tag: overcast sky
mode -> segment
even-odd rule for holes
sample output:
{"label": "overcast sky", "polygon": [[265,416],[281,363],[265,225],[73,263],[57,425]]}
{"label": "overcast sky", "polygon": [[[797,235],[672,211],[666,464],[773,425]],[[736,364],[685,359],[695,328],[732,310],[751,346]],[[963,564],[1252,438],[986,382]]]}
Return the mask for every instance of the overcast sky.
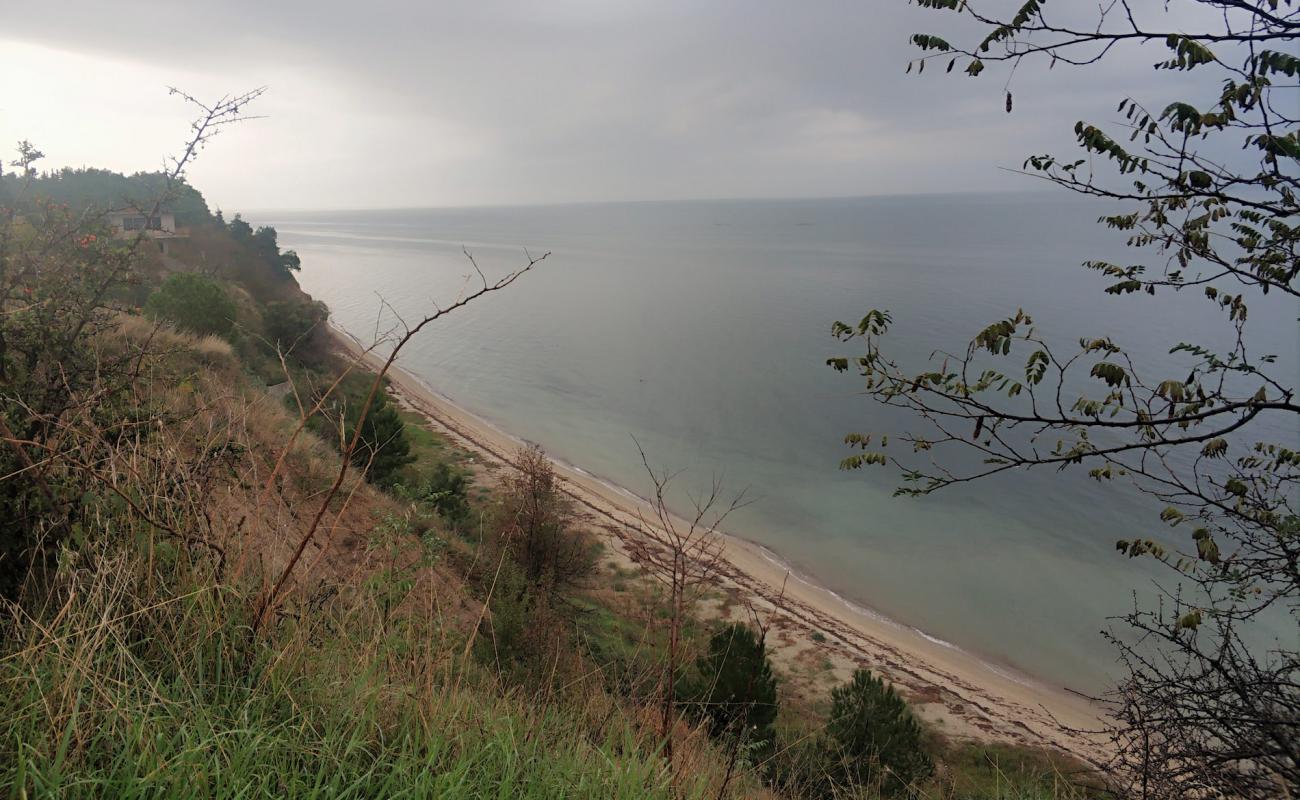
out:
{"label": "overcast sky", "polygon": [[156,168],[185,141],[190,110],[166,91],[172,83],[206,99],[267,84],[269,91],[253,110],[268,117],[239,126],[214,140],[189,175],[213,205],[228,209],[435,206],[643,199],[828,196],[1037,188],[1029,179],[1002,172],[1032,152],[1068,151],[1075,119],[1110,121],[1119,98],[1148,89],[1159,50],[1115,59],[1087,72],[1022,67],[1015,77],[1016,114],[1003,111],[1004,72],[973,79],[932,68],[921,77],[905,76],[909,32],[946,32],[943,17],[900,0],[780,2],[554,0],[510,3],[187,0],[43,0],[5,16],[0,32],[0,158],[7,158],[16,139],[29,138],[49,156],[42,166],[100,166],[128,172]]}

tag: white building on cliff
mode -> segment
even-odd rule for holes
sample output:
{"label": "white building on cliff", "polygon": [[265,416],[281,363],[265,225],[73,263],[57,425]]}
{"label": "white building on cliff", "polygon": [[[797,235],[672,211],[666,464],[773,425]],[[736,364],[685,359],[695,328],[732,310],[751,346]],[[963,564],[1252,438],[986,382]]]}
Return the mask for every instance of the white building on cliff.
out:
{"label": "white building on cliff", "polygon": [[162,252],[166,254],[170,240],[188,237],[188,232],[176,226],[175,217],[173,212],[160,209],[152,215],[133,207],[127,207],[109,211],[106,217],[116,239],[130,239],[138,236],[143,232],[145,236],[157,242]]}

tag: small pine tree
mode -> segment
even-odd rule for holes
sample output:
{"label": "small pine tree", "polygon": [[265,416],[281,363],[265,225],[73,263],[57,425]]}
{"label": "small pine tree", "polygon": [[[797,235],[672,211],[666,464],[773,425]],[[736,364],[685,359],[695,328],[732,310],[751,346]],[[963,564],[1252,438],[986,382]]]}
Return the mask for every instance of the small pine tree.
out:
{"label": "small pine tree", "polygon": [[923,729],[902,698],[893,688],[867,670],[858,669],[850,682],[833,690],[831,715],[826,728],[827,735],[826,748],[828,760],[824,773],[838,787],[872,788],[889,795],[908,794],[933,773],[933,764],[922,743]]}
{"label": "small pine tree", "polygon": [[684,701],[693,704],[700,717],[708,721],[710,732],[714,737],[744,735],[747,742],[762,746],[769,744],[774,738],[773,726],[778,710],[776,679],[766,652],[764,639],[742,623],[728,623],[711,637],[708,651],[697,660],[697,684],[686,689]]}
{"label": "small pine tree", "polygon": [[421,488],[419,493],[422,500],[432,506],[441,518],[454,528],[459,528],[468,519],[470,510],[468,501],[469,477],[463,472],[453,467],[446,462],[438,462]]}
{"label": "small pine tree", "polygon": [[[410,453],[410,444],[405,434],[405,427],[399,413],[389,400],[386,391],[381,391],[376,394],[373,404],[364,420],[358,445],[352,456],[353,463],[360,468],[368,467],[366,478],[380,486],[389,486],[395,481],[400,470],[415,459]],[[349,402],[345,412],[346,429],[349,433],[354,430],[364,400]]]}

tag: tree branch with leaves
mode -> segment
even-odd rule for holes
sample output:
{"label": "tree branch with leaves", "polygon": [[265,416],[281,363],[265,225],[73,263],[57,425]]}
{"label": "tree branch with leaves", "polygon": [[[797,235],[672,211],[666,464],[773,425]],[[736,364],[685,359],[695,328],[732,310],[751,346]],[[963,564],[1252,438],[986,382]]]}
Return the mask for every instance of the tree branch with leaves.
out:
{"label": "tree branch with leaves", "polygon": [[[902,473],[900,494],[918,496],[1012,471],[1081,469],[1098,482],[1125,481],[1160,502],[1160,522],[1187,531],[1184,546],[1166,547],[1158,536],[1116,542],[1123,555],[1157,559],[1173,571],[1156,608],[1136,607],[1108,634],[1128,672],[1105,701],[1114,717],[1112,779],[1125,791],[1145,798],[1201,793],[1267,798],[1300,785],[1300,665],[1295,626],[1270,646],[1252,645],[1268,618],[1300,625],[1300,519],[1300,400],[1296,395],[1296,367],[1258,349],[1251,309],[1267,293],[1300,298],[1300,207],[1296,194],[1300,165],[1300,58],[1294,54],[1300,14],[1292,0],[1184,0],[1156,5],[1113,0],[1096,8],[1090,25],[1071,24],[1061,5],[1032,0],[1001,15],[965,0],[917,0],[917,5],[964,20],[974,43],[961,45],[927,33],[910,37],[923,54],[907,68],[919,72],[935,58],[976,77],[995,65],[1092,65],[1124,47],[1154,43],[1168,50],[1153,70],[1193,72],[1218,89],[1208,106],[1173,97],[1152,108],[1131,97],[1120,98],[1117,123],[1078,121],[1073,130],[1078,156],[1033,155],[1020,170],[1078,194],[1132,203],[1131,210],[1099,218],[1136,250],[1139,264],[1083,263],[1108,279],[1110,295],[1194,293],[1226,333],[1222,347],[1194,341],[1171,342],[1171,356],[1192,364],[1188,372],[1144,363],[1104,331],[1063,349],[1023,310],[988,325],[957,352],[936,351],[927,365],[908,365],[890,354],[891,313],[873,308],[857,324],[834,323],[833,336],[859,346],[858,354],[828,359],[832,369],[858,374],[873,402],[910,411],[919,424],[914,430],[849,433],[844,469],[891,465]],[[1205,27],[1189,31],[1181,12],[1200,10]],[[1274,322],[1295,327],[1293,304]],[[1004,106],[1013,110],[1009,77]]]}

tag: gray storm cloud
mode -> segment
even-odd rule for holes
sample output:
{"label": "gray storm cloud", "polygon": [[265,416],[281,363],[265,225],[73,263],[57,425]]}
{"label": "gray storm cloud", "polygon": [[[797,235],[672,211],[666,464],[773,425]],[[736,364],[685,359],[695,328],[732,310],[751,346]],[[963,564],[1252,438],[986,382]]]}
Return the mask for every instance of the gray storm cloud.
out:
{"label": "gray storm cloud", "polygon": [[[0,47],[44,54],[19,76],[8,67],[0,107],[0,142],[50,132],[50,163],[102,164],[120,169],[151,169],[161,160],[160,141],[146,136],[108,137],[62,156],[55,145],[64,133],[141,128],[140,108],[151,121],[173,119],[164,132],[178,141],[187,111],[165,94],[172,82],[202,95],[267,83],[271,91],[256,111],[268,116],[216,141],[192,174],[194,181],[226,207],[332,207],[445,205],[707,197],[816,196],[1034,188],[1028,179],[1006,173],[1029,153],[1069,149],[1075,119],[1111,120],[1116,101],[1127,94],[1169,94],[1149,69],[1157,50],[1083,72],[1024,66],[1011,85],[1018,98],[1016,114],[1002,111],[1003,73],[974,80],[932,69],[920,77],[904,75],[910,32],[944,30],[946,19],[898,0],[869,3],[606,3],[602,2],[434,4],[311,2],[100,3],[52,1],[7,18]],[[134,100],[87,105],[88,83],[97,97]],[[49,101],[37,107],[23,101],[35,88]],[[99,67],[59,69],[73,60]]]}

